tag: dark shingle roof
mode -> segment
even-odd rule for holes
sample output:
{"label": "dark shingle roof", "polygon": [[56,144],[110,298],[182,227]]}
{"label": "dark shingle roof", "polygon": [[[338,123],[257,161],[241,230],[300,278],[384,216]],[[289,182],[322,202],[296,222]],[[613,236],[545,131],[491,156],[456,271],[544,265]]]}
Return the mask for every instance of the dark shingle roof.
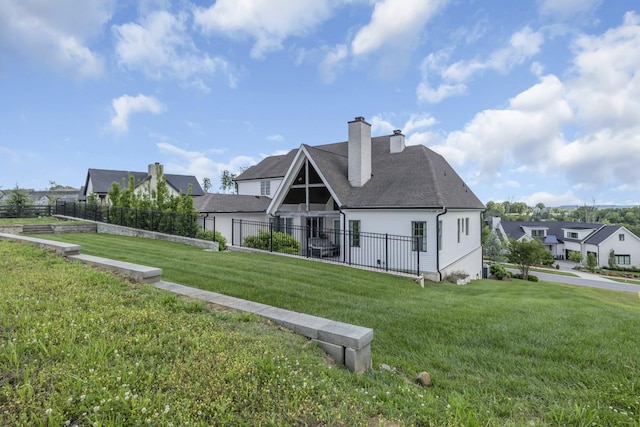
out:
{"label": "dark shingle roof", "polygon": [[[86,186],[90,178],[93,185],[93,191],[96,193],[108,193],[113,182],[116,182],[125,188],[128,184],[129,175],[133,176],[136,187],[149,178],[148,172],[137,172],[113,170],[95,169],[89,169],[88,172]],[[189,184],[192,184],[192,196],[200,196],[205,194],[195,176],[168,174],[164,174],[166,180],[169,185],[182,194],[187,194]]]}
{"label": "dark shingle roof", "polygon": [[[414,207],[418,208],[435,207],[485,209],[484,205],[475,195],[442,156],[422,145],[406,147],[401,153],[390,153],[390,136],[372,137],[372,177],[366,184],[358,188],[352,187],[348,181],[348,142],[343,142],[317,146],[304,146],[311,159],[343,205],[352,208]],[[239,178],[248,179],[244,174],[251,172],[251,179],[265,178],[271,176],[284,176],[297,150],[293,150],[283,158],[275,159],[267,158],[257,165],[254,170],[249,169]],[[268,171],[268,165],[277,162],[283,175],[277,175]],[[265,176],[259,176],[258,172],[262,172]]]}
{"label": "dark shingle roof", "polygon": [[174,188],[179,192],[183,194],[187,194],[188,190],[189,184],[191,184],[192,188],[191,196],[201,196],[205,194],[197,180],[195,176],[182,175],[168,174],[164,174],[166,180],[168,184]]}
{"label": "dark shingle roof", "polygon": [[257,164],[250,167],[238,176],[234,181],[240,181],[256,179],[262,179],[283,177],[286,173],[298,150],[296,149],[290,151],[285,155],[279,155],[267,157]]}
{"label": "dark shingle roof", "polygon": [[233,194],[213,194],[209,193],[202,196],[194,197],[194,207],[197,211],[202,212],[230,213],[241,212],[265,212],[271,200],[270,198],[263,196],[237,195]]}
{"label": "dark shingle roof", "polygon": [[592,244],[596,245],[601,243],[612,235],[622,227],[618,225],[606,225],[596,232],[590,235],[585,241],[585,243]]}
{"label": "dark shingle roof", "polygon": [[593,229],[597,230],[603,226],[602,224],[592,223],[587,223],[564,221],[501,221],[500,223],[503,229],[508,236],[517,240],[527,234],[523,231],[523,227],[546,228],[547,230],[547,236],[555,236],[559,242],[568,241],[579,241],[579,239],[564,238],[564,229],[572,229],[576,230],[587,229]]}
{"label": "dark shingle roof", "polygon": [[348,173],[347,142],[307,148],[310,155],[342,203],[348,207],[355,208],[408,207],[436,207],[484,209],[484,205],[475,195],[442,156],[422,145],[408,146],[400,153],[390,153],[390,136],[372,137],[372,177],[362,187],[356,188],[351,186],[348,181]]}

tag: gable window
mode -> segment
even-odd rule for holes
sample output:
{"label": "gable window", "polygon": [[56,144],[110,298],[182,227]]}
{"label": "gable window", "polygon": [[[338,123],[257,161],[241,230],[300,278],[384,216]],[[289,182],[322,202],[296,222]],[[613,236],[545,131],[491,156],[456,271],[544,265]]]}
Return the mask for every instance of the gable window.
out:
{"label": "gable window", "polygon": [[469,218],[467,218],[469,217],[465,218],[465,232],[468,237],[469,233]]}
{"label": "gable window", "polygon": [[457,242],[460,243],[461,239],[461,224],[462,222],[460,218],[458,218],[457,221]]}
{"label": "gable window", "polygon": [[567,232],[567,238],[578,239],[578,233],[576,232]]}
{"label": "gable window", "polygon": [[426,226],[426,222],[422,221],[412,221],[413,251],[427,252]]}
{"label": "gable window", "polygon": [[631,260],[630,255],[615,255],[615,261],[616,265],[631,265]]}
{"label": "gable window", "polygon": [[536,237],[545,237],[545,230],[531,230],[531,236],[535,238]]}
{"label": "gable window", "polygon": [[351,247],[360,247],[360,220],[349,220],[349,241]]}
{"label": "gable window", "polygon": [[625,239],[625,235],[623,234],[619,234],[619,241],[624,241]]}
{"label": "gable window", "polygon": [[261,181],[260,185],[261,187],[261,195],[266,196],[270,195],[270,181]]}

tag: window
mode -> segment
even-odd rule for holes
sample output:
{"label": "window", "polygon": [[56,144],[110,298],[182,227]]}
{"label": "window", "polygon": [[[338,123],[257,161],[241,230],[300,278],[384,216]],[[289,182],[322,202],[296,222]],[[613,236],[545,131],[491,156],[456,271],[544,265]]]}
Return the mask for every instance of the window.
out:
{"label": "window", "polygon": [[312,238],[322,237],[326,237],[324,234],[324,217],[309,217],[306,219],[307,237]]}
{"label": "window", "polygon": [[578,239],[578,233],[576,232],[567,232],[567,238]]}
{"label": "window", "polygon": [[261,187],[261,195],[266,196],[270,195],[270,181],[261,181],[260,185]]}
{"label": "window", "polygon": [[460,243],[461,239],[461,222],[462,222],[460,218],[458,218],[457,223],[457,242]]}
{"label": "window", "polygon": [[631,265],[631,260],[630,255],[615,255],[615,261],[616,265]]}
{"label": "window", "polygon": [[413,221],[412,224],[413,249],[413,251],[427,252],[426,226],[426,222],[422,221]]}
{"label": "window", "polygon": [[442,226],[443,228],[442,220],[439,220],[438,223],[438,237],[437,235],[438,241],[438,249],[441,250],[443,249],[442,243],[443,245],[442,236]]}
{"label": "window", "polygon": [[278,220],[278,226],[277,231],[283,232],[290,235],[293,235],[293,218],[285,218],[279,217]]}
{"label": "window", "polygon": [[532,237],[545,237],[545,230],[541,229],[543,230],[531,230],[531,233]]}
{"label": "window", "polygon": [[349,239],[351,247],[360,247],[360,220],[349,220]]}
{"label": "window", "polygon": [[469,233],[469,218],[467,218],[469,217],[465,218],[465,232],[468,237]]}
{"label": "window", "polygon": [[624,241],[625,239],[625,235],[623,234],[619,234],[619,241]]}

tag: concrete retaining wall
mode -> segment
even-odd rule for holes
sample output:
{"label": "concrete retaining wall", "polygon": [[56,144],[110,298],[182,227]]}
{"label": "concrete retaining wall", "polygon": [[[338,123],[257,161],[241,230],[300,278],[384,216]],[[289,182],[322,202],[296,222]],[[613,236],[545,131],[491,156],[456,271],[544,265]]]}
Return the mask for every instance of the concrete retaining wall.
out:
{"label": "concrete retaining wall", "polygon": [[140,237],[158,240],[162,240],[171,242],[184,244],[214,251],[218,251],[219,247],[218,243],[213,241],[209,241],[174,235],[170,235],[151,231],[141,230],[133,228],[110,224],[97,222],[97,232],[99,233],[129,236]]}

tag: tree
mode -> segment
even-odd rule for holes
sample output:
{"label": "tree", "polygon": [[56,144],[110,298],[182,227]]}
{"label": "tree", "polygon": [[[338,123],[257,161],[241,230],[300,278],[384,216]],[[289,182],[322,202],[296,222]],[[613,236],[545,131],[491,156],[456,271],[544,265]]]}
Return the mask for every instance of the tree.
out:
{"label": "tree", "polygon": [[579,264],[582,262],[583,258],[581,252],[577,251],[569,251],[568,258],[570,261],[575,262]]}
{"label": "tree", "polygon": [[608,264],[609,268],[614,269],[617,267],[616,262],[615,252],[613,248],[609,251],[608,258]]}
{"label": "tree", "polygon": [[502,243],[498,236],[490,230],[486,237],[484,237],[484,227],[483,230],[483,256],[487,259],[495,262],[500,261],[503,257],[503,250],[504,248]]}
{"label": "tree", "polygon": [[503,218],[505,214],[505,207],[503,204],[492,201],[486,202],[486,209],[484,213],[484,218],[494,217],[498,217]]}
{"label": "tree", "polygon": [[540,241],[536,239],[531,240],[519,241],[510,238],[509,245],[509,253],[507,256],[508,261],[517,265],[521,272],[523,280],[528,280],[529,270],[531,265],[538,265],[543,263],[547,257],[548,252]]}
{"label": "tree", "polygon": [[236,174],[230,172],[227,170],[223,170],[221,177],[221,186],[220,188],[223,192],[228,193],[235,194],[237,190],[235,181]]}
{"label": "tree", "polygon": [[208,193],[212,186],[212,184],[210,178],[206,177],[205,176],[202,180],[202,187],[205,193]]}
{"label": "tree", "polygon": [[586,265],[588,270],[593,273],[596,270],[597,266],[597,260],[595,254],[591,252],[588,252],[587,257]]}
{"label": "tree", "polygon": [[29,191],[25,189],[21,189],[17,184],[15,188],[9,192],[9,196],[5,204],[7,208],[8,214],[12,216],[21,217],[24,209],[29,206],[32,205],[33,201],[29,196]]}

